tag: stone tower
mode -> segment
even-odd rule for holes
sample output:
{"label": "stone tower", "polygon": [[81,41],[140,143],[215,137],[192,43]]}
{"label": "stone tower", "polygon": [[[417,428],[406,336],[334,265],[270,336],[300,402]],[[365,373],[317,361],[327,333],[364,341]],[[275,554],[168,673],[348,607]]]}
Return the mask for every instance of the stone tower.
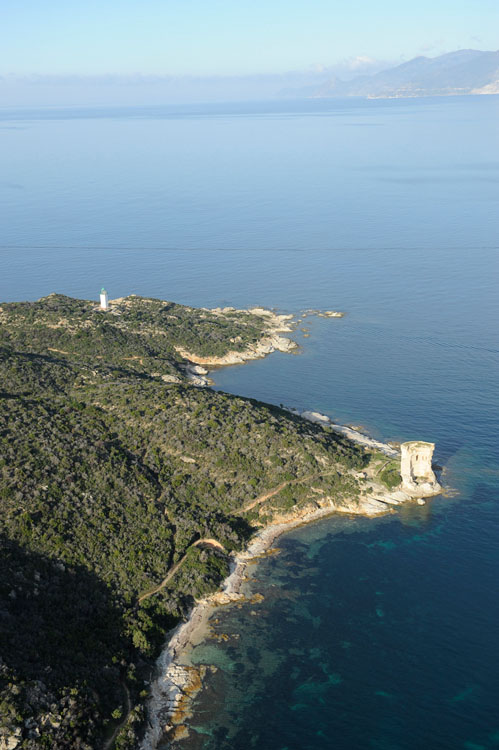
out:
{"label": "stone tower", "polygon": [[425,496],[431,494],[438,494],[441,488],[437,481],[432,468],[432,457],[435,446],[433,443],[421,441],[409,441],[401,444],[401,467],[400,471],[402,479],[402,488],[414,496]]}
{"label": "stone tower", "polygon": [[100,308],[103,310],[109,310],[108,297],[106,290],[102,287],[100,294]]}

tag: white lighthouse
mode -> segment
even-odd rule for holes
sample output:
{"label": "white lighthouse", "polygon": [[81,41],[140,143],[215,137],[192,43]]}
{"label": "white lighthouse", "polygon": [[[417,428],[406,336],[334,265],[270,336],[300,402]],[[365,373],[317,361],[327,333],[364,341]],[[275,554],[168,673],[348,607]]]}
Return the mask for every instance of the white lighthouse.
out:
{"label": "white lighthouse", "polygon": [[100,306],[101,310],[108,310],[109,308],[107,291],[103,288],[102,287],[100,294]]}

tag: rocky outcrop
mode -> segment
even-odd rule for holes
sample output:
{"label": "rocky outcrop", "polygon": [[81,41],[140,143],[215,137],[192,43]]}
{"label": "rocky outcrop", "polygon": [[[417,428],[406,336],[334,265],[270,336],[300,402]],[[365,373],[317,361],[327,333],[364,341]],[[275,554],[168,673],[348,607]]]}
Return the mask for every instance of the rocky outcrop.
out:
{"label": "rocky outcrop", "polygon": [[159,375],[163,381],[167,383],[178,384],[182,382],[180,378],[174,375],[168,374],[164,374],[166,375]]}
{"label": "rocky outcrop", "polygon": [[340,318],[344,317],[345,313],[343,312],[331,310],[322,310],[309,309],[302,311],[302,318],[310,316],[315,316],[325,318]]}
{"label": "rocky outcrop", "polygon": [[202,387],[206,387],[213,384],[214,382],[211,378],[207,377],[209,371],[204,367],[203,367],[198,364],[192,364],[190,363],[184,366],[186,375],[191,384],[195,386]]}
{"label": "rocky outcrop", "polygon": [[22,741],[22,729],[18,727],[13,729],[9,735],[0,735],[0,750],[14,750],[19,747]]}
{"label": "rocky outcrop", "polygon": [[[269,310],[262,308],[252,308],[249,310],[240,312],[258,316],[265,320],[266,331],[258,342],[248,345],[245,349],[229,351],[225,355],[217,356],[202,357],[179,346],[175,347],[176,351],[185,359],[195,365],[214,367],[242,364],[247,361],[262,358],[276,351],[289,352],[297,348],[297,343],[278,334],[290,331],[294,328],[290,325],[293,315],[278,315]],[[217,309],[210,311],[221,314],[234,308]]]}

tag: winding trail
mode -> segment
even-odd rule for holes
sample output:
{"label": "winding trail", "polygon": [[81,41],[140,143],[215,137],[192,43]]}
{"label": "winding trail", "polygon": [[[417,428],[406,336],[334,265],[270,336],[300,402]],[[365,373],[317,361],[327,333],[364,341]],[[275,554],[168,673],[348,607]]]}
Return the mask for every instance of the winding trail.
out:
{"label": "winding trail", "polygon": [[280,493],[286,487],[294,484],[298,484],[332,474],[337,473],[336,469],[326,471],[317,473],[316,473],[284,482],[267,492],[261,495],[238,511],[234,511],[232,515],[241,515],[274,496]]}
{"label": "winding trail", "polygon": [[107,741],[103,744],[103,750],[110,750],[113,746],[118,734],[127,722],[132,709],[130,694],[127,685],[122,681],[122,686],[125,693],[125,703],[126,709],[125,714],[123,719],[117,726],[114,730],[112,734]]}
{"label": "winding trail", "polygon": [[[287,487],[294,484],[299,484],[337,473],[337,468],[325,471],[311,474],[306,476],[283,482],[274,488],[259,496],[239,510],[232,513],[235,516],[239,516],[259,505],[278,494]],[[157,593],[164,588],[181,567],[185,561],[191,548],[196,546],[205,545],[218,549],[225,552],[224,546],[218,541],[212,538],[202,538],[190,545],[180,560],[170,568],[167,574],[159,584],[140,595],[137,600],[138,604]]]}
{"label": "winding trail", "polygon": [[168,572],[162,581],[156,586],[139,596],[137,602],[139,604],[144,600],[157,593],[166,586],[171,579],[183,564],[187,558],[189,550],[193,547],[204,545],[224,551],[226,551],[223,545],[218,541],[212,538],[203,538],[196,541],[188,547],[184,555]]}

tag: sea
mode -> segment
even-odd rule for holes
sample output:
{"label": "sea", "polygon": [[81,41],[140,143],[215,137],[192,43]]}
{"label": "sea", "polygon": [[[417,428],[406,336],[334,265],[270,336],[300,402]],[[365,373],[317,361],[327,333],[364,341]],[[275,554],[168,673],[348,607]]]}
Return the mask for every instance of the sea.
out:
{"label": "sea", "polygon": [[187,721],[189,736],[175,745],[183,750],[494,750],[499,740],[499,95],[395,100],[311,100],[156,107],[0,109],[0,301],[33,300],[53,292],[94,299],[104,284],[111,298],[134,293],[199,306],[264,306],[299,315],[309,309],[344,311],[343,319],[304,317],[296,333],[298,354],[276,353],[263,360],[215,372],[215,388],[302,410],[315,410],[386,440],[432,440],[447,494],[376,520],[336,516],[292,531],[278,539],[278,551],[252,566],[248,590],[253,600],[216,611],[212,636],[193,650],[193,663],[212,665]]}

